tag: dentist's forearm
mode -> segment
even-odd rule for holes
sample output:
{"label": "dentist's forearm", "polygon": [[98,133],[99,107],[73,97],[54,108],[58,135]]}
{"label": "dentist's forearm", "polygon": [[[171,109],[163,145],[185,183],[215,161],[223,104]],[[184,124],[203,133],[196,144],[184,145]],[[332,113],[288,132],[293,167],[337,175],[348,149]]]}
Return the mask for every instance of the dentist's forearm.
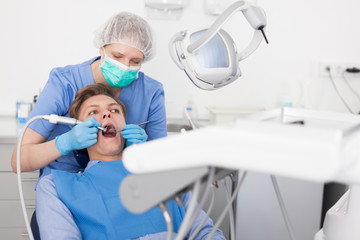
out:
{"label": "dentist's forearm", "polygon": [[[46,166],[61,156],[55,145],[55,140],[45,142],[46,139],[39,134],[30,129],[28,132],[28,129],[23,139],[23,142],[21,148],[21,172],[32,171],[37,170]],[[17,171],[17,144],[14,149],[11,161],[12,170],[16,173]]]}
{"label": "dentist's forearm", "polygon": [[[21,171],[24,172],[33,171],[37,170],[46,166],[61,156],[56,147],[55,146],[55,140],[39,144],[23,144],[21,148]],[[12,162],[12,168],[15,173],[17,172],[16,158],[17,156],[17,148],[16,146],[13,153]]]}

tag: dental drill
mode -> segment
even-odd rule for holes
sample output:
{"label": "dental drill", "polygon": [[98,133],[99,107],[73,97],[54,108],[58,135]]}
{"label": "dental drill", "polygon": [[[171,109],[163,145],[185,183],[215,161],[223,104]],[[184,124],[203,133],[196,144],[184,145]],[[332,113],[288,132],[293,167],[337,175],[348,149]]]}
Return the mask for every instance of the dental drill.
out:
{"label": "dental drill", "polygon": [[[73,126],[77,125],[81,123],[82,123],[82,121],[72,118],[64,117],[53,114],[49,115],[46,115],[42,116],[42,119],[47,120],[51,123],[57,124],[61,124]],[[106,128],[100,127],[96,127],[100,130],[104,132],[106,132]]]}

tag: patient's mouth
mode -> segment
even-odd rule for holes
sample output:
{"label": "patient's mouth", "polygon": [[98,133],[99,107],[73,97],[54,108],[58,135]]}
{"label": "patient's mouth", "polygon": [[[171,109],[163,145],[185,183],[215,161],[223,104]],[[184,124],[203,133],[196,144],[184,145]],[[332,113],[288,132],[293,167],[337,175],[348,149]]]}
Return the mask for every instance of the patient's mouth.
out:
{"label": "patient's mouth", "polygon": [[116,135],[116,131],[115,127],[111,124],[106,125],[104,128],[107,130],[104,132],[102,132],[102,135],[105,137],[115,137]]}

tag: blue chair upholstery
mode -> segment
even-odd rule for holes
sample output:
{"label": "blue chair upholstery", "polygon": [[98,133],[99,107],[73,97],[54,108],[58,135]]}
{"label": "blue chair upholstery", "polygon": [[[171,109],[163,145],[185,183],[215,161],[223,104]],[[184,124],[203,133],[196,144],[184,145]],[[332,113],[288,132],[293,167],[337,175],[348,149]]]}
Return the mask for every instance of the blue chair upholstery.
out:
{"label": "blue chair upholstery", "polygon": [[30,226],[33,234],[34,240],[40,240],[40,236],[39,229],[37,222],[36,216],[36,212],[35,210],[31,218]]}

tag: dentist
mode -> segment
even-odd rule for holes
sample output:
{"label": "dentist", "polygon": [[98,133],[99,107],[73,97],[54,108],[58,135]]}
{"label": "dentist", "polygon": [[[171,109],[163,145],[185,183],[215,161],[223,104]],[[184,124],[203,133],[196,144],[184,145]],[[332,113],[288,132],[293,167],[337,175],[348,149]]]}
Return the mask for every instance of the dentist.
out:
{"label": "dentist", "polygon": [[[54,114],[67,117],[69,116],[68,110],[78,91],[89,84],[102,83],[110,87],[113,94],[124,103],[129,110],[126,116],[127,125],[125,125],[122,134],[126,141],[126,146],[167,136],[163,85],[140,71],[141,65],[152,58],[154,49],[152,33],[149,24],[142,18],[131,13],[121,12],[110,18],[106,24],[97,31],[94,41],[95,45],[99,50],[100,55],[82,63],[53,69],[45,86],[29,118],[39,115],[45,115]],[[55,125],[43,120],[35,121],[25,132],[21,149],[21,171],[32,171],[40,169],[40,177],[47,175],[54,169],[62,170],[70,172],[77,172],[81,167],[74,158],[73,150],[84,149],[97,143],[97,134],[100,123],[92,117],[83,123],[72,128],[64,125]],[[13,171],[16,172],[16,146],[12,156],[11,164]],[[150,123],[139,127],[135,124],[147,121]]]}

